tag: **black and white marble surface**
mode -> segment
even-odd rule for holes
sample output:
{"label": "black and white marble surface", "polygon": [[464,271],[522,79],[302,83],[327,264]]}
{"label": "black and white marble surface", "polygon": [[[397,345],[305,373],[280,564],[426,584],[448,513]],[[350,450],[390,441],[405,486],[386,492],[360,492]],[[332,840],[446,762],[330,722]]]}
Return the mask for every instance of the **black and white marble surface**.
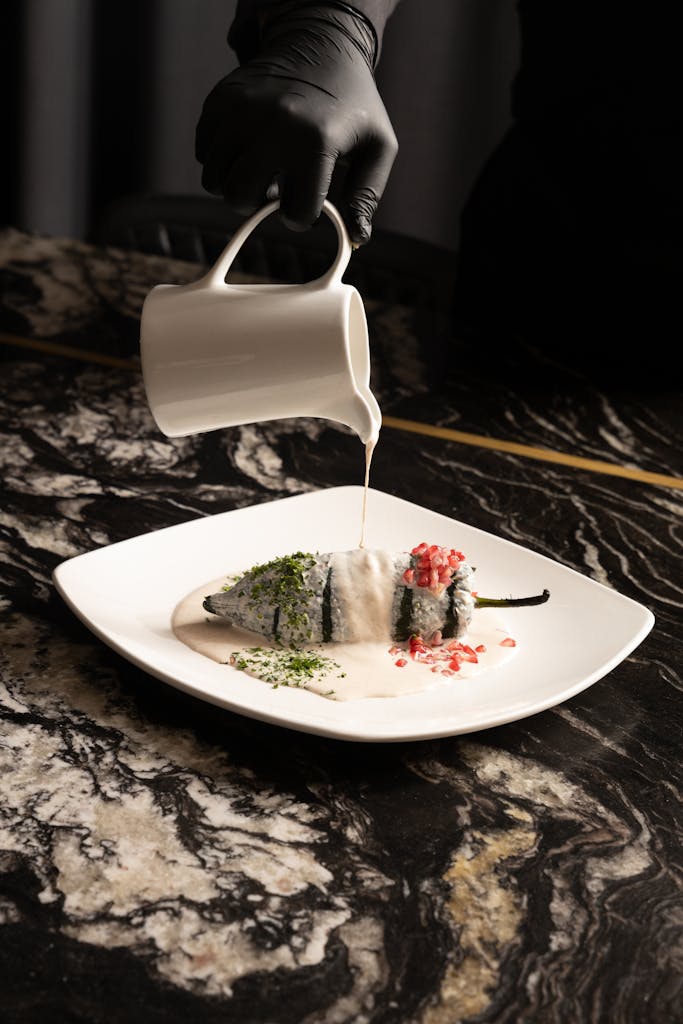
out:
{"label": "black and white marble surface", "polygon": [[[381,745],[344,743],[267,726],[204,704],[154,680],[101,644],[65,607],[50,581],[54,566],[73,555],[174,523],[324,487],[363,481],[362,448],[352,433],[327,421],[303,420],[257,424],[171,441],[154,428],[137,369],[97,364],[87,354],[135,357],[141,301],[152,284],[197,278],[197,267],[6,231],[0,233],[2,359],[0,557],[2,616],[0,650],[0,1013],[3,1024],[234,1022],[241,1024],[442,1024],[500,1022],[676,1024],[683,1021],[683,682],[681,672],[682,490],[385,428],[373,462],[371,485],[519,542],[648,605],[657,617],[653,631],[631,657],[579,696],[549,711],[497,729],[430,742]],[[425,359],[412,310],[368,301],[375,392],[385,413],[669,475],[681,477],[681,404],[677,382],[605,381],[551,353],[514,348],[493,354],[466,340]],[[83,349],[83,361],[13,345],[11,335]]]}

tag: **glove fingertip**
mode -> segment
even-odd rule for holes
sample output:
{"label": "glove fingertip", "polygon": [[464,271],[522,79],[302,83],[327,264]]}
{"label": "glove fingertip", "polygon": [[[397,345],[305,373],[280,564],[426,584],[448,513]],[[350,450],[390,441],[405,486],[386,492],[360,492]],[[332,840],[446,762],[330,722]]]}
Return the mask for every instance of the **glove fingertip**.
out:
{"label": "glove fingertip", "polygon": [[351,219],[348,226],[349,236],[354,248],[358,248],[369,241],[372,233],[372,224],[366,217]]}
{"label": "glove fingertip", "polygon": [[290,230],[295,232],[302,233],[310,229],[311,224],[299,218],[293,218],[284,213],[281,213],[281,219],[285,226]]}

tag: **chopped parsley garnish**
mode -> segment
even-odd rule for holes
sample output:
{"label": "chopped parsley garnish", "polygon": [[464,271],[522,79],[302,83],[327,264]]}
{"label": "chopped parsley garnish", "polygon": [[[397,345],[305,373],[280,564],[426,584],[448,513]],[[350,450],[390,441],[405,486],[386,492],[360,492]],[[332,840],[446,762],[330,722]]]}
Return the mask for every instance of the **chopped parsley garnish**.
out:
{"label": "chopped parsley garnish", "polygon": [[310,641],[311,631],[307,605],[315,595],[314,590],[306,585],[306,575],[316,564],[315,557],[311,553],[297,552],[276,558],[266,563],[252,567],[249,573],[251,583],[248,595],[250,602],[256,606],[255,610],[258,618],[263,618],[263,610],[276,609],[273,633],[276,639],[280,641],[280,631],[283,626],[287,627],[291,642],[295,644]]}
{"label": "chopped parsley garnish", "polygon": [[222,587],[222,591],[228,591],[232,589],[243,577],[244,573],[236,573],[226,577],[227,581]]}
{"label": "chopped parsley garnish", "polygon": [[[305,687],[312,682],[317,682],[336,671],[338,678],[344,678],[346,674],[340,671],[340,665],[331,659],[314,651],[294,648],[273,649],[254,647],[232,653],[228,663],[234,667],[272,684],[274,688],[281,686]],[[331,689],[326,695],[334,693]]]}
{"label": "chopped parsley garnish", "polygon": [[[317,593],[307,582],[307,574],[317,565],[314,554],[298,551],[252,567],[247,574],[249,585],[236,592],[239,597],[253,605],[253,613],[257,619],[272,618],[272,634],[278,647],[254,647],[232,652],[228,663],[234,667],[269,683],[275,688],[280,686],[307,687],[332,675],[345,678],[340,665],[332,659],[313,650],[304,650],[302,645],[311,640],[312,632],[308,609]],[[323,695],[330,696],[336,691],[329,689]],[[223,588],[230,591],[235,583]],[[282,632],[287,639],[286,645],[282,638]]]}

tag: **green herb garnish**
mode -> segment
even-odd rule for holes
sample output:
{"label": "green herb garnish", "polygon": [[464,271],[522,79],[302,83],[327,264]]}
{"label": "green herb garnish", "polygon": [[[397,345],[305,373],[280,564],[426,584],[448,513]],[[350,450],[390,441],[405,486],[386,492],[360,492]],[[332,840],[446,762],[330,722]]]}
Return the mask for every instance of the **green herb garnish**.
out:
{"label": "green herb garnish", "polygon": [[[338,678],[345,678],[345,673],[340,671],[340,665],[331,659],[314,651],[294,648],[276,649],[253,647],[245,650],[232,652],[228,663],[235,667],[269,683],[275,688],[283,686],[305,687],[312,682],[317,682],[336,671]],[[331,689],[326,695],[334,693]]]}
{"label": "green herb garnish", "polygon": [[298,551],[252,567],[248,574],[252,581],[248,599],[257,606],[256,612],[259,618],[263,617],[262,609],[276,609],[273,636],[279,641],[281,627],[287,626],[293,644],[304,642],[312,637],[307,607],[309,600],[316,595],[314,590],[306,585],[305,575],[317,564],[313,554]]}
{"label": "green herb garnish", "polygon": [[221,591],[228,591],[232,589],[243,577],[244,573],[236,573],[238,574],[233,574],[226,577],[227,582],[222,586]]}

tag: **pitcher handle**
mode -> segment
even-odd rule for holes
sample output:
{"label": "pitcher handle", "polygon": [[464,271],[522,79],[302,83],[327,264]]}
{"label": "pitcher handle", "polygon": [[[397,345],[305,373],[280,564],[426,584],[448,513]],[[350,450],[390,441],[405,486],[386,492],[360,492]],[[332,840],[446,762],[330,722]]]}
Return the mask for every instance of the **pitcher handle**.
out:
{"label": "pitcher handle", "polygon": [[[237,254],[248,237],[257,226],[280,206],[280,201],[276,200],[267,204],[253,215],[239,228],[204,279],[205,284],[214,287],[225,283],[225,278]],[[344,222],[340,214],[333,204],[326,199],[323,204],[323,211],[335,225],[338,241],[338,250],[331,267],[320,277],[308,283],[303,287],[330,287],[340,281],[350,259],[352,251],[351,242]]]}

